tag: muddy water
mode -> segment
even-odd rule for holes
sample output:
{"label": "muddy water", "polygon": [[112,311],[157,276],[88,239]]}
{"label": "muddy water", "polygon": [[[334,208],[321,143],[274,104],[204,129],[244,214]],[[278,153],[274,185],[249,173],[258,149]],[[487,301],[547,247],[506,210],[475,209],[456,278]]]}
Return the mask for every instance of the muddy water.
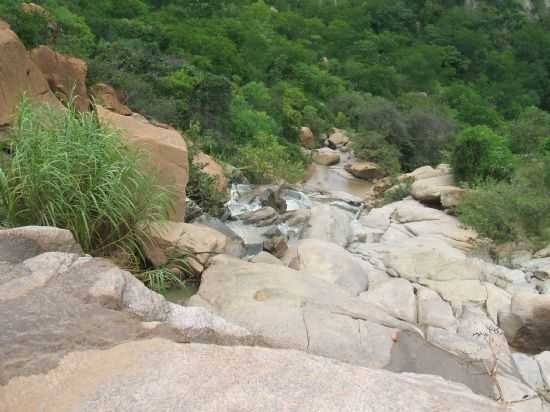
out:
{"label": "muddy water", "polygon": [[368,193],[371,183],[354,177],[345,170],[342,163],[331,167],[315,164],[311,165],[306,179],[303,186],[305,190],[328,192],[345,192],[363,199]]}

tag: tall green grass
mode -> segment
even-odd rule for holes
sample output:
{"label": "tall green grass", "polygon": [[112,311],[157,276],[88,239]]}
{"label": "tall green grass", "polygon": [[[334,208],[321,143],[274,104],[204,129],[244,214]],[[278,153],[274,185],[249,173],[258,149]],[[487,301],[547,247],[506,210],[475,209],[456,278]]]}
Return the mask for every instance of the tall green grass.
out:
{"label": "tall green grass", "polygon": [[4,170],[0,170],[0,217],[7,226],[46,225],[69,229],[86,252],[98,256],[124,252],[127,257],[137,258],[144,243],[149,240],[146,228],[149,222],[166,219],[171,206],[173,197],[171,191],[158,185],[155,178],[142,167],[144,154],[139,153],[125,145],[118,132],[99,123],[93,113],[78,113],[70,107],[64,112],[46,106],[34,107],[24,98],[19,107],[17,118],[11,137],[11,158]]}

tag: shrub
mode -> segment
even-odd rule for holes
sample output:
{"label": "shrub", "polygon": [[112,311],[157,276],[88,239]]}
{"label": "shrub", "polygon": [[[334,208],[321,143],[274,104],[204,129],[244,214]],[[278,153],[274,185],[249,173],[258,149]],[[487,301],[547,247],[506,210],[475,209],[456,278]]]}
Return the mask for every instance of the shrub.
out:
{"label": "shrub", "polygon": [[352,145],[355,157],[361,160],[371,161],[377,163],[384,171],[386,175],[397,175],[400,171],[400,161],[399,163],[400,154],[399,150],[393,145],[387,142],[385,138],[379,133],[370,131],[357,134],[352,137]]}
{"label": "shrub", "polygon": [[507,179],[513,174],[513,157],[504,139],[485,126],[475,126],[463,130],[457,137],[451,158],[453,172],[458,181],[462,182],[473,183],[491,178],[498,180]]}
{"label": "shrub", "polygon": [[154,178],[142,170],[142,155],[132,150],[125,145],[117,132],[99,124],[92,113],[77,114],[72,108],[62,112],[46,106],[34,108],[24,99],[19,108],[17,122],[12,133],[12,157],[5,171],[1,173],[0,211],[9,226],[36,225],[46,225],[69,229],[86,252],[96,255],[105,255],[121,251],[131,258],[139,258],[142,243],[149,240],[146,229],[147,222],[166,219],[172,200],[170,193],[158,186]]}
{"label": "shrub", "polygon": [[298,149],[288,145],[283,144],[277,137],[266,134],[260,134],[251,142],[239,149],[239,156],[238,160],[248,178],[253,182],[258,183],[269,183],[277,181],[281,179],[292,183],[300,181],[304,177],[305,171],[305,162]]}
{"label": "shrub", "polygon": [[513,152],[522,154],[537,153],[544,144],[544,139],[550,136],[550,114],[535,107],[529,107],[514,121],[510,124],[510,145]]}
{"label": "shrub", "polygon": [[414,181],[413,179],[407,179],[394,187],[389,189],[384,192],[381,204],[384,205],[399,201],[405,198],[410,195],[411,188]]}
{"label": "shrub", "polygon": [[480,185],[474,190],[466,193],[464,200],[457,208],[457,212],[461,221],[473,227],[481,234],[498,242],[528,240],[545,244],[550,240],[550,178],[550,158],[547,157],[532,161],[522,166],[511,182],[500,181],[502,182],[489,181]]}
{"label": "shrub", "polygon": [[216,187],[216,179],[205,173],[190,160],[190,166],[189,181],[187,187],[187,196],[199,205],[203,211],[213,216],[218,216],[223,212],[225,197]]}

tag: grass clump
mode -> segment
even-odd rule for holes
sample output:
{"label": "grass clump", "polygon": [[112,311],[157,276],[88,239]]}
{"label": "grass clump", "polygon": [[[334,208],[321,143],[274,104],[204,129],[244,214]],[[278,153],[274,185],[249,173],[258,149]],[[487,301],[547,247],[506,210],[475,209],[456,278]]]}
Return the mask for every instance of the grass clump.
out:
{"label": "grass clump", "polygon": [[409,178],[399,183],[395,186],[385,191],[382,198],[381,204],[382,206],[402,200],[410,195],[411,188],[414,181],[414,179]]}
{"label": "grass clump", "polygon": [[70,230],[86,252],[95,255],[107,255],[122,252],[130,258],[140,259],[142,245],[149,240],[146,223],[166,219],[173,201],[170,191],[158,185],[155,178],[142,168],[143,155],[125,145],[118,132],[99,123],[93,113],[78,113],[70,107],[63,112],[46,106],[34,107],[24,98],[18,108],[17,121],[11,133],[11,157],[4,170],[0,170],[0,215],[8,226],[39,225],[54,226]]}

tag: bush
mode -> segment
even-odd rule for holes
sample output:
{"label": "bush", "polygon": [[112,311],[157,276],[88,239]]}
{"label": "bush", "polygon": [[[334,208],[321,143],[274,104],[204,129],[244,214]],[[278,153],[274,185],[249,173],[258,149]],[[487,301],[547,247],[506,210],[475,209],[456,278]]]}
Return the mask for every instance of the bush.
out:
{"label": "bush", "polygon": [[305,162],[298,149],[282,143],[274,136],[266,134],[260,134],[251,142],[239,149],[239,158],[237,159],[247,177],[254,183],[269,183],[278,181],[282,179],[288,182],[294,183],[303,179],[305,172]]}
{"label": "bush", "polygon": [[536,153],[543,147],[545,138],[550,137],[550,114],[535,107],[529,107],[514,121],[510,124],[510,145],[513,152],[523,154]]}
{"label": "bush", "polygon": [[473,227],[481,234],[498,242],[530,240],[543,245],[550,241],[550,181],[550,159],[534,161],[523,167],[511,182],[499,182],[489,181],[480,185],[473,191],[467,192],[462,203],[458,206],[457,211],[459,217],[462,222]]}
{"label": "bush", "polygon": [[399,150],[393,145],[387,142],[385,138],[379,133],[370,131],[357,134],[352,137],[352,146],[355,157],[361,160],[371,161],[377,163],[384,171],[386,175],[397,175],[400,171],[400,161],[399,163],[400,154]]}
{"label": "bush", "polygon": [[47,106],[33,108],[24,99],[19,108],[17,122],[12,133],[12,157],[5,171],[0,171],[0,214],[9,226],[46,225],[69,229],[86,252],[96,255],[105,255],[120,252],[131,258],[139,258],[143,242],[150,241],[145,227],[148,222],[166,219],[171,205],[171,195],[157,185],[154,178],[142,171],[142,156],[125,145],[118,133],[99,124],[92,113],[77,114],[72,108],[62,113]]}
{"label": "bush", "polygon": [[187,196],[199,205],[203,211],[213,216],[219,216],[223,211],[225,200],[225,196],[216,187],[216,182],[215,178],[205,173],[190,160],[190,166],[189,181],[187,187]]}
{"label": "bush", "polygon": [[497,180],[509,179],[513,172],[513,157],[504,139],[485,126],[475,126],[463,130],[457,137],[451,158],[451,163],[454,175],[459,182],[474,183],[491,178]]}
{"label": "bush", "polygon": [[411,188],[414,181],[413,179],[407,179],[394,187],[389,189],[384,192],[381,204],[382,206],[388,204],[396,202],[401,200],[405,198],[410,195]]}

